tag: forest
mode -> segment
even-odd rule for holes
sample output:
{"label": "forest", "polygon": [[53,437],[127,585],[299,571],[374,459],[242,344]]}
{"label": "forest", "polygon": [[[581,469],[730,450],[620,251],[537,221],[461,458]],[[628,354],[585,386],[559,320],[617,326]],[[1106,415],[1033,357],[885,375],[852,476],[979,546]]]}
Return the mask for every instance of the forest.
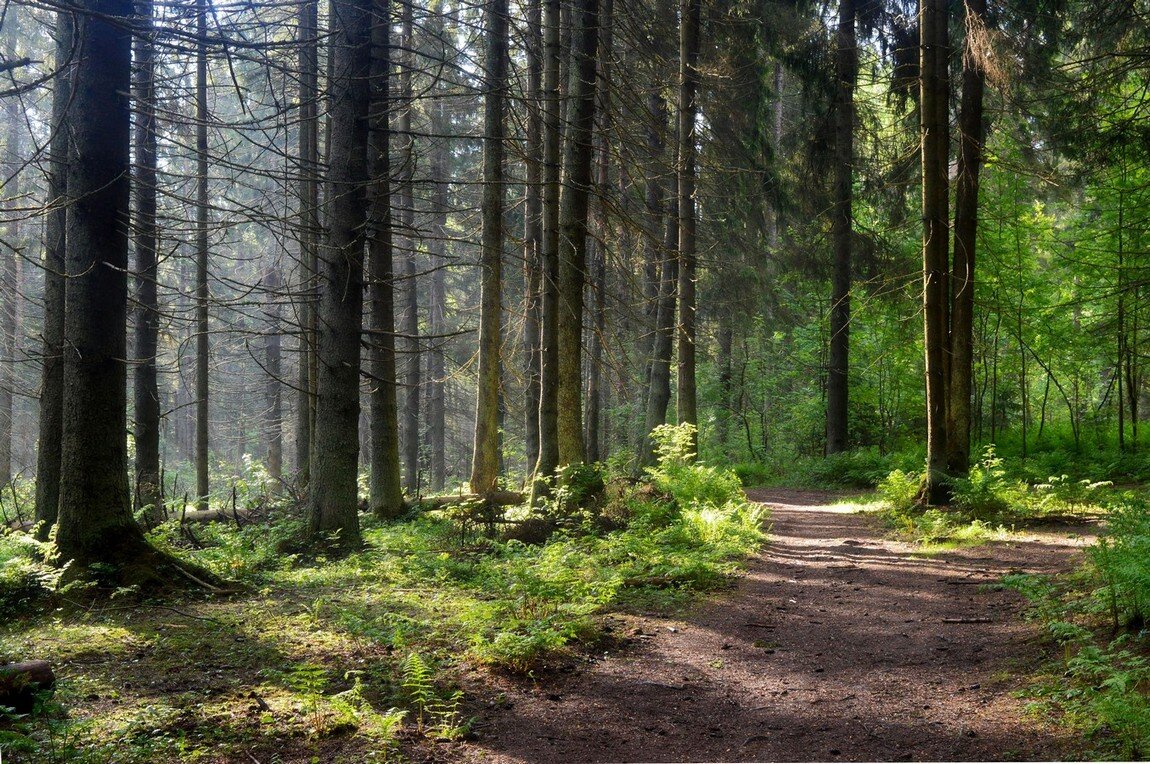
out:
{"label": "forest", "polygon": [[1150,754],[1150,442],[1150,304],[1150,2],[1143,0],[6,0],[0,13],[0,762],[452,762],[1139,759]]}

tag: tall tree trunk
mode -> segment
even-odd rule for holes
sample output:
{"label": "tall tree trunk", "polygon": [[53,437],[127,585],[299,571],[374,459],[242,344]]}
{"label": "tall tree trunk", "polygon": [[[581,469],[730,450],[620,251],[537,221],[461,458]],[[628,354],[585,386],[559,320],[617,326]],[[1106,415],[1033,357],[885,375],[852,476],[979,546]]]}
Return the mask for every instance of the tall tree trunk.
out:
{"label": "tall tree trunk", "polygon": [[836,93],[835,182],[832,235],[834,252],[831,296],[829,364],[827,380],[826,453],[833,454],[845,451],[848,445],[849,345],[851,271],[853,226],[852,217],[854,96],[858,67],[858,58],[855,30],[855,0],[840,0],[835,61],[837,86]]}
{"label": "tall tree trunk", "polygon": [[560,80],[561,62],[561,12],[559,0],[542,0],[544,45],[543,68],[543,174],[542,205],[543,223],[542,260],[541,341],[539,431],[539,457],[535,467],[532,503],[536,494],[546,491],[545,479],[553,474],[559,463],[558,428],[558,404],[559,250],[559,219],[561,164]]}
{"label": "tall tree trunk", "polygon": [[920,66],[921,75],[922,187],[924,231],[923,242],[925,365],[927,405],[927,468],[924,497],[929,505],[945,504],[950,499],[946,459],[946,437],[947,377],[944,366],[947,352],[947,282],[949,254],[948,217],[948,171],[949,149],[948,110],[948,24],[946,0],[920,0],[921,53]]}
{"label": "tall tree trunk", "polygon": [[299,349],[295,441],[297,481],[302,488],[308,484],[315,408],[315,361],[316,357],[315,280],[318,269],[319,202],[318,85],[318,0],[302,0],[299,13],[299,97],[300,103],[298,144],[299,200],[298,221],[300,286],[304,296],[299,309]]}
{"label": "tall tree trunk", "polygon": [[372,23],[371,100],[371,176],[373,180],[369,214],[370,306],[369,370],[371,377],[370,415],[369,502],[372,513],[380,519],[395,519],[404,513],[404,504],[401,477],[397,388],[397,365],[394,327],[394,257],[390,175],[390,108],[389,91],[391,60],[390,27],[391,20],[389,0],[374,0],[375,13]]}
{"label": "tall tree trunk", "polygon": [[671,394],[670,381],[670,372],[675,334],[675,320],[678,284],[679,257],[677,253],[678,217],[677,213],[678,205],[677,181],[674,181],[665,203],[665,229],[660,277],[660,293],[654,344],[650,369],[645,422],[645,435],[641,453],[641,464],[649,466],[655,463],[654,444],[650,434],[656,427],[665,423]]}
{"label": "tall tree trunk", "polygon": [[265,418],[264,435],[266,439],[266,458],[269,475],[278,482],[283,477],[282,370],[281,283],[279,272],[274,266],[267,270],[265,282],[270,302],[268,310],[269,324],[265,341],[265,366],[266,372],[264,414]]}
{"label": "tall tree trunk", "polygon": [[[648,262],[655,262],[655,281],[651,348],[646,377],[647,383],[643,436],[640,448],[640,463],[651,466],[655,459],[650,433],[657,426],[665,423],[670,397],[670,366],[674,340],[674,324],[678,275],[677,239],[678,235],[676,173],[671,173],[671,189],[667,189],[662,181],[667,169],[665,155],[666,141],[664,137],[668,130],[668,107],[663,95],[663,83],[658,80],[650,84],[647,112],[649,121],[648,153],[651,166],[647,174],[646,205],[649,230],[647,239]],[[675,14],[669,0],[661,0],[657,7],[657,23],[675,25]],[[656,35],[655,40],[660,52],[665,55],[664,35]]]}
{"label": "tall tree trunk", "polygon": [[421,383],[420,379],[421,361],[420,357],[417,264],[417,253],[414,219],[414,178],[415,146],[412,125],[413,100],[412,79],[415,66],[413,23],[413,0],[402,0],[402,41],[403,59],[400,71],[400,108],[398,130],[402,146],[402,177],[398,199],[403,237],[402,321],[404,372],[403,378],[404,400],[401,436],[404,484],[412,495],[418,492],[420,441],[419,424]]}
{"label": "tall tree trunk", "polygon": [[155,72],[153,29],[154,8],[153,0],[137,0],[136,13],[145,29],[133,40],[136,59],[134,94],[136,102],[136,156],[134,233],[136,257],[136,299],[134,391],[137,505],[147,510],[144,516],[150,526],[162,517],[162,487],[160,480],[160,424],[161,410],[157,377],[157,357],[159,322],[157,252],[158,248],[157,209],[157,156]]}
{"label": "tall tree trunk", "polygon": [[[15,370],[19,291],[18,286],[18,255],[11,250],[0,255],[0,487],[12,481],[12,456]],[[8,98],[4,105],[6,136],[4,162],[4,173],[8,180],[3,190],[11,203],[17,204],[20,196],[20,172],[22,146],[23,119],[17,98]],[[21,249],[21,227],[18,214],[13,214],[5,230],[7,245],[17,251]]]}
{"label": "tall tree trunk", "polygon": [[541,108],[543,96],[542,87],[543,66],[542,61],[542,10],[540,0],[530,0],[527,9],[528,18],[526,27],[527,89],[526,103],[527,115],[524,244],[525,318],[524,324],[525,390],[525,453],[528,469],[533,469],[539,458],[539,424],[542,304],[543,273],[542,256],[543,222],[542,218],[543,128]]}
{"label": "tall tree trunk", "polygon": [[609,143],[610,121],[611,64],[613,59],[613,0],[602,0],[598,64],[598,134],[594,136],[594,165],[596,196],[594,207],[594,221],[595,234],[590,243],[593,319],[591,329],[587,395],[586,431],[585,436],[586,460],[591,463],[600,462],[604,457],[601,448],[602,437],[601,428],[603,389],[603,362],[606,327],[607,250],[608,231],[607,196],[610,189]]}
{"label": "tall tree trunk", "polygon": [[558,368],[558,438],[560,466],[581,462],[585,459],[582,414],[582,364],[583,294],[586,281],[586,257],[596,101],[596,58],[599,28],[599,0],[577,0],[573,32],[571,75],[569,85],[569,132],[564,159],[564,181],[560,209]]}
{"label": "tall tree trunk", "polygon": [[369,86],[372,58],[371,31],[372,0],[332,0],[331,44],[332,75],[329,87],[331,102],[330,151],[325,202],[327,238],[320,257],[319,288],[317,402],[312,460],[309,530],[313,535],[339,533],[338,544],[347,548],[361,543],[357,511],[358,440],[360,352],[363,299],[363,260],[367,214],[368,157],[370,97]]}
{"label": "tall tree trunk", "polygon": [[731,323],[732,319],[728,310],[724,310],[719,317],[719,356],[718,360],[719,368],[719,390],[720,400],[717,418],[717,432],[718,442],[725,450],[729,444],[730,438],[730,425],[734,407],[732,403],[733,379],[732,371],[733,333]]}
{"label": "tall tree trunk", "polygon": [[73,46],[74,26],[71,11],[58,11],[55,34],[55,62],[58,72],[53,84],[52,103],[52,128],[49,146],[48,210],[44,232],[44,311],[42,365],[36,481],[35,518],[38,524],[37,538],[46,540],[58,514],[62,425],[63,360],[65,298],[67,183],[67,178],[72,160],[68,125],[73,97]]}
{"label": "tall tree trunk", "polygon": [[971,403],[973,387],[973,327],[978,197],[984,138],[983,96],[985,84],[985,76],[975,39],[984,32],[986,0],[965,0],[966,41],[962,75],[962,95],[959,117],[959,143],[955,203],[954,240],[951,276],[951,357],[947,429],[947,468],[951,476],[964,476],[969,473],[970,458]]}
{"label": "tall tree trunk", "polygon": [[[430,487],[433,492],[443,491],[446,475],[445,453],[446,443],[445,389],[446,373],[444,344],[447,331],[445,316],[446,304],[446,248],[449,180],[448,173],[448,123],[444,98],[438,97],[433,108],[433,133],[437,137],[432,159],[432,211],[430,259],[432,268],[429,307],[429,326],[432,339],[428,351],[428,420],[430,455]],[[438,3],[433,19],[442,34],[442,4]]]}
{"label": "tall tree trunk", "polygon": [[677,167],[678,179],[679,257],[678,289],[679,310],[677,397],[677,418],[679,423],[697,425],[696,360],[696,206],[695,202],[696,180],[696,133],[698,70],[701,24],[701,0],[681,0],[680,51]]}
{"label": "tall tree trunk", "polygon": [[504,211],[504,117],[508,62],[507,17],[507,0],[488,0],[485,6],[487,37],[483,170],[481,282],[481,308],[479,338],[479,376],[470,486],[474,494],[485,495],[497,490],[499,467],[499,428],[501,345],[503,215]]}
{"label": "tall tree trunk", "polygon": [[148,547],[132,516],[128,482],[126,336],[131,123],[129,108],[132,0],[81,0],[77,5],[77,46],[68,121],[71,147],[67,184],[68,197],[78,200],[68,208],[66,242],[67,275],[64,325],[63,416],[59,508],[56,542],[60,562],[71,561],[78,572],[92,563],[133,563]]}
{"label": "tall tree trunk", "polygon": [[209,438],[209,373],[210,351],[209,318],[209,257],[208,234],[209,218],[208,201],[208,150],[207,127],[208,115],[207,92],[207,0],[197,0],[196,91],[196,142],[197,164],[196,241],[196,437],[195,459],[197,508],[202,511],[208,510],[210,489]]}

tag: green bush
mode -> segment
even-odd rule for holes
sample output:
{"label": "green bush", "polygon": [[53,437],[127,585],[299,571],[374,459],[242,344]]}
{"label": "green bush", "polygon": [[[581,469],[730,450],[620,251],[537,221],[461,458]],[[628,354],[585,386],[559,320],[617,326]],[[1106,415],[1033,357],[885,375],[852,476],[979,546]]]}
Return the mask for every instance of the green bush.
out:
{"label": "green bush", "polygon": [[1018,481],[1008,478],[1001,458],[997,456],[993,446],[987,446],[980,461],[971,467],[968,477],[955,479],[952,484],[953,507],[975,519],[986,520],[1024,511],[1027,503],[1026,486]]}
{"label": "green bush", "polygon": [[12,615],[37,602],[55,590],[61,573],[45,561],[51,550],[51,545],[36,540],[33,536],[20,531],[0,530],[0,615]]}

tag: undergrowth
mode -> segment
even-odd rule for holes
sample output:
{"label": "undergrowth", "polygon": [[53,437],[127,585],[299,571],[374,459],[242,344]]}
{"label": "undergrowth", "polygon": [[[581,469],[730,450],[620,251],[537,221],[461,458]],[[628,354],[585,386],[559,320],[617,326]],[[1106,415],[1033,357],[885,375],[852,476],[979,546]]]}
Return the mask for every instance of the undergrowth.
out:
{"label": "undergrowth", "polygon": [[[578,501],[571,475],[548,507],[510,511],[508,517],[562,516],[544,543],[524,543],[445,511],[420,513],[407,522],[385,524],[363,517],[365,548],[340,559],[283,553],[284,543],[295,535],[298,514],[271,511],[269,522],[236,527],[235,522],[195,526],[190,534],[173,519],[151,531],[152,540],[223,576],[246,584],[248,594],[236,598],[158,606],[109,603],[86,611],[25,616],[0,624],[0,655],[14,659],[29,656],[66,665],[57,694],[71,715],[8,719],[0,728],[53,752],[53,740],[68,740],[58,761],[118,760],[123,762],[271,759],[281,751],[313,750],[312,757],[327,761],[332,740],[355,740],[345,761],[390,760],[400,744],[458,738],[467,734],[477,702],[462,681],[468,664],[529,673],[555,659],[580,660],[579,645],[595,644],[607,612],[664,610],[682,604],[698,592],[727,585],[742,560],[763,542],[763,509],[747,502],[733,473],[692,460],[692,434],[680,427],[660,431],[660,464],[641,481],[584,469],[576,481],[590,490]],[[22,533],[0,536],[0,579],[48,591],[53,582],[41,579],[41,550]]]}
{"label": "undergrowth", "polygon": [[1108,507],[1106,532],[1088,551],[1086,564],[1073,574],[1054,579],[1030,575],[1008,575],[1002,583],[1023,593],[1031,603],[1030,616],[1043,624],[1051,641],[1059,646],[1058,658],[1027,692],[1034,712],[1057,716],[1095,745],[1094,757],[1138,760],[1150,756],[1150,634],[1146,628],[1150,612],[1150,506],[1144,501],[1123,500]]}
{"label": "undergrowth", "polygon": [[923,473],[919,470],[893,470],[878,483],[878,492],[882,507],[878,513],[886,524],[904,537],[922,544],[955,543],[977,543],[1002,537],[1015,526],[1047,518],[1098,514],[1101,506],[1116,495],[1110,481],[1072,480],[1067,474],[1048,476],[1044,482],[1032,485],[1018,479],[992,446],[987,446],[966,477],[953,480],[951,502],[948,507],[934,508],[922,506]]}

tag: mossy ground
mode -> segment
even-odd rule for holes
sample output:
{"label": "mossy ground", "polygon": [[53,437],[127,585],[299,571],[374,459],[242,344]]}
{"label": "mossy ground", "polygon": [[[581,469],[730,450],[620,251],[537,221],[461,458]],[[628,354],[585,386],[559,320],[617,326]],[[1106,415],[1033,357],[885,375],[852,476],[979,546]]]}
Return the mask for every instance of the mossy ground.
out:
{"label": "mossy ground", "polygon": [[[675,608],[703,590],[724,586],[762,539],[762,512],[738,501],[725,503],[692,502],[669,512],[665,507],[631,506],[627,527],[610,533],[575,527],[540,546],[490,540],[436,512],[399,525],[374,525],[365,517],[365,549],[340,559],[295,556],[276,551],[281,526],[233,528],[221,525],[198,529],[194,559],[220,576],[244,582],[246,591],[228,596],[141,601],[131,593],[85,605],[80,591],[49,613],[24,614],[0,627],[0,659],[42,658],[53,663],[60,680],[55,698],[41,714],[4,721],[0,737],[6,761],[376,761],[417,759],[468,734],[470,717],[488,702],[483,677],[490,670],[530,672],[561,656],[576,656],[599,639],[601,621],[611,613]],[[172,526],[152,536],[161,547],[178,545],[184,537]]]}

